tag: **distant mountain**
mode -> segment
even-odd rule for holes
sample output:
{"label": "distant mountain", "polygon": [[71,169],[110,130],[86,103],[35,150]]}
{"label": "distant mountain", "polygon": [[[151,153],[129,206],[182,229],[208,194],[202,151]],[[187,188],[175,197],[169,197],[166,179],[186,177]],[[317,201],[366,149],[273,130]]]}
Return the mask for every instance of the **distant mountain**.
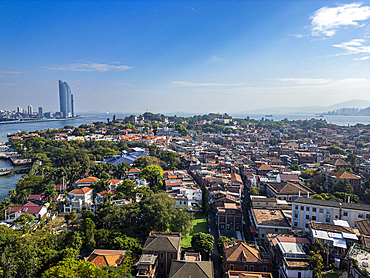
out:
{"label": "distant mountain", "polygon": [[368,107],[359,111],[359,115],[364,116],[370,116],[370,107]]}
{"label": "distant mountain", "polygon": [[363,109],[370,106],[370,101],[364,100],[360,100],[356,99],[332,105],[328,106],[316,106],[294,107],[278,107],[266,108],[254,110],[246,110],[239,112],[235,112],[232,114],[290,114],[307,114],[311,113],[318,114],[324,113],[338,109],[343,108],[356,108]]}

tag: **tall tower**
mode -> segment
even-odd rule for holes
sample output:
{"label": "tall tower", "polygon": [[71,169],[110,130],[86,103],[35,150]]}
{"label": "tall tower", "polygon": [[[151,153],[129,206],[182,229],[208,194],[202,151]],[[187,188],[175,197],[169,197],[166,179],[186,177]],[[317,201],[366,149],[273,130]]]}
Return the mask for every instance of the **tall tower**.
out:
{"label": "tall tower", "polygon": [[68,113],[67,108],[67,91],[65,85],[65,83],[60,80],[59,81],[59,91],[60,109],[61,114],[62,112],[62,117],[67,117]]}
{"label": "tall tower", "polygon": [[43,111],[43,107],[39,106],[41,107],[38,107],[38,110],[39,116],[41,119],[44,115]]}
{"label": "tall tower", "polygon": [[28,114],[31,115],[33,114],[33,108],[30,104],[28,107]]}
{"label": "tall tower", "polygon": [[67,117],[72,117],[74,116],[73,97],[70,87],[67,82],[62,82],[64,81],[59,80],[59,90],[60,106],[60,110],[63,114],[62,116],[66,118]]}
{"label": "tall tower", "polygon": [[72,110],[72,117],[74,117],[75,116],[74,111],[74,102],[73,93],[71,96]]}

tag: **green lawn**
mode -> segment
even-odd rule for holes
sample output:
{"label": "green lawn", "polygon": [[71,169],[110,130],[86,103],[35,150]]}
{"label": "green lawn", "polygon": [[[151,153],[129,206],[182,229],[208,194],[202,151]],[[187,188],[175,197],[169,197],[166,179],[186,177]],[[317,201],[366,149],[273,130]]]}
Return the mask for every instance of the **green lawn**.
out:
{"label": "green lawn", "polygon": [[208,233],[208,229],[207,218],[205,215],[200,214],[196,214],[194,215],[194,219],[192,222],[193,228],[193,232],[184,236],[182,236],[181,245],[181,247],[190,247],[191,245],[191,241],[192,235],[197,233],[199,232]]}

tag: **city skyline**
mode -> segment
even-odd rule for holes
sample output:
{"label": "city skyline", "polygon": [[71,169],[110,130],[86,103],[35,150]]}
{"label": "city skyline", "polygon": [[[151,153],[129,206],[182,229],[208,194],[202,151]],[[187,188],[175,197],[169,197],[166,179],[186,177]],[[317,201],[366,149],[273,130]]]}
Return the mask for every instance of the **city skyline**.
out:
{"label": "city skyline", "polygon": [[0,6],[2,37],[0,47],[3,57],[0,63],[0,91],[2,99],[2,109],[13,109],[18,106],[26,107],[37,97],[39,105],[53,111],[58,111],[56,79],[67,80],[77,94],[75,99],[79,104],[79,112],[98,111],[148,111],[165,113],[179,111],[191,113],[234,112],[272,107],[330,105],[354,99],[370,100],[370,1],[255,1],[202,1],[102,2],[67,2],[1,1]]}

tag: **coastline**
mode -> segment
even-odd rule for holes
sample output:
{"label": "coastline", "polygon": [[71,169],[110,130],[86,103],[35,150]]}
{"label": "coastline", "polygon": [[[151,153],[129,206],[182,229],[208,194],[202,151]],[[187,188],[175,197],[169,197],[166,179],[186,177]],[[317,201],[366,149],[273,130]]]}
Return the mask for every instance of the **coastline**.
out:
{"label": "coastline", "polygon": [[97,116],[92,116],[86,115],[88,116],[78,116],[71,118],[67,118],[49,119],[36,119],[24,120],[6,121],[0,121],[0,124],[15,124],[28,123],[45,122],[65,121],[70,120],[85,118],[100,118]]}

